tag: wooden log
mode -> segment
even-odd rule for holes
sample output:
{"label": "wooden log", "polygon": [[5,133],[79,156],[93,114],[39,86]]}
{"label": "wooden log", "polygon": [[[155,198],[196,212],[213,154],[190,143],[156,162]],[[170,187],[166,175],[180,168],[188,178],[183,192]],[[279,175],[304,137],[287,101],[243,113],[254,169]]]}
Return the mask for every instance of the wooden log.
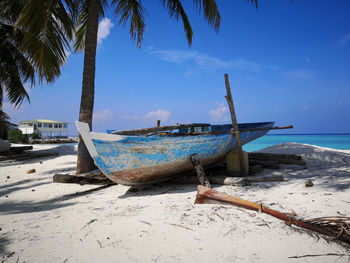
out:
{"label": "wooden log", "polygon": [[264,167],[262,168],[275,169],[280,169],[281,167],[282,166],[278,165],[278,162],[277,161],[273,161],[259,160],[249,160],[249,165],[261,165]]}
{"label": "wooden log", "polygon": [[288,154],[280,154],[264,153],[256,152],[258,153],[253,152],[249,152],[251,153],[248,153],[250,159],[286,159],[302,160],[302,157],[298,155]]}
{"label": "wooden log", "polygon": [[111,132],[111,134],[126,135],[146,135],[150,133],[152,133],[164,131],[171,131],[177,129],[187,128],[200,127],[208,127],[211,125],[207,123],[194,123],[192,124],[183,124],[166,126],[158,127],[146,128],[142,129],[128,130],[115,131]]}
{"label": "wooden log", "polygon": [[6,156],[0,156],[0,161],[12,160],[21,161],[38,158],[48,157],[60,155],[57,153],[23,153],[21,154],[13,154]]}
{"label": "wooden log", "polygon": [[266,161],[273,161],[278,163],[279,164],[302,165],[301,166],[307,165],[306,164],[306,163],[303,159],[302,161],[302,157],[297,155],[281,154],[260,153],[249,153],[249,156],[250,160],[265,162]]}
{"label": "wooden log", "polygon": [[257,158],[255,157],[250,160],[255,161],[261,161],[261,163],[276,162],[279,164],[297,165],[301,165],[302,166],[306,165],[306,162],[302,160],[287,159],[281,158],[283,159],[279,159],[275,158],[273,159]]}
{"label": "wooden log", "polygon": [[33,148],[33,146],[12,146],[9,151],[12,152],[18,153],[22,153],[24,151],[28,150],[32,150]]}
{"label": "wooden log", "polygon": [[242,149],[242,145],[240,139],[240,135],[237,122],[234,106],[230,87],[228,76],[228,74],[224,74],[225,79],[225,83],[227,94],[225,97],[229,106],[232,123],[237,145],[237,149],[239,154],[239,159],[241,171],[241,176],[246,176],[246,174],[244,162],[244,158]]}
{"label": "wooden log", "polygon": [[261,165],[250,165],[249,168],[249,175],[252,175],[260,172],[263,171],[263,166]]}
{"label": "wooden log", "polygon": [[58,183],[71,183],[83,185],[89,184],[96,185],[108,185],[117,184],[106,177],[91,177],[79,176],[67,174],[55,174],[53,177],[53,182]]}

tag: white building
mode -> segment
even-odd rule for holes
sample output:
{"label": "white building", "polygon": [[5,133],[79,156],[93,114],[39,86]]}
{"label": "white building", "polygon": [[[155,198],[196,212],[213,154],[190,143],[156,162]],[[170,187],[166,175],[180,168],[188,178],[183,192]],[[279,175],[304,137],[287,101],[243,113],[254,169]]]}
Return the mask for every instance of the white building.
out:
{"label": "white building", "polygon": [[68,137],[68,122],[63,122],[51,120],[40,119],[36,119],[34,120],[20,121],[19,123],[19,127],[18,127],[22,132],[24,134],[31,134],[35,133],[40,135],[42,137],[40,138],[55,137]]}

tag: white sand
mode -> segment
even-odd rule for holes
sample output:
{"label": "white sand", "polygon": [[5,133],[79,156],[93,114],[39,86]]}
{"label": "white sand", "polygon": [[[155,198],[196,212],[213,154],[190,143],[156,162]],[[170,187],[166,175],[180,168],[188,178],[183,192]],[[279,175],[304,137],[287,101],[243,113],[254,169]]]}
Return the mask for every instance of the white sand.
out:
{"label": "white sand", "polygon": [[[119,185],[107,187],[52,183],[52,176],[59,171],[65,173],[74,171],[76,163],[74,148],[70,146],[35,146],[35,151],[46,150],[59,151],[61,156],[30,160],[23,162],[0,162],[0,262],[350,262],[350,253],[337,244],[328,244],[323,240],[297,231],[287,226],[281,221],[271,216],[231,206],[213,205],[194,205],[196,190],[195,185],[174,185],[154,186],[135,192],[128,191],[129,187]],[[215,189],[254,202],[261,202],[265,205],[282,212],[295,212],[299,218],[311,218],[323,216],[342,215],[350,216],[350,151],[341,151],[301,144],[289,143],[268,148],[263,151],[268,152],[301,154],[307,162],[307,170],[296,166],[284,166],[282,170],[264,170],[264,174],[284,175],[286,182],[266,183],[257,183],[246,187],[216,186]],[[348,254],[345,256],[322,256],[293,259],[287,257],[328,253]],[[307,189],[304,184],[307,179],[312,179],[314,186]],[[35,168],[37,173],[27,175],[26,171]]]}

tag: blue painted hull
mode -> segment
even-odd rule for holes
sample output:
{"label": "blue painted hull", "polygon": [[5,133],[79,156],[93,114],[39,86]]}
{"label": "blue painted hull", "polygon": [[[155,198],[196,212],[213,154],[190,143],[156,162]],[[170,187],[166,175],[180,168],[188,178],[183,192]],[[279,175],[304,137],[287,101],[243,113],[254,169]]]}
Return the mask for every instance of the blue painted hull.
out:
{"label": "blue painted hull", "polygon": [[[92,155],[96,165],[106,176],[115,182],[126,185],[133,185],[151,183],[157,182],[169,179],[180,173],[193,169],[193,167],[189,157],[193,154],[199,154],[202,165],[208,165],[219,160],[225,156],[229,151],[237,148],[236,140],[234,135],[229,133],[218,133],[216,134],[209,134],[178,136],[170,137],[157,135],[148,137],[128,136],[122,136],[120,140],[116,141],[111,141],[92,138],[92,143],[96,150],[97,154]],[[242,145],[247,143],[266,134],[266,130],[254,131],[241,132],[241,139]],[[239,128],[244,129],[272,127],[274,122],[260,123],[241,124]],[[216,125],[211,127],[212,131],[226,131],[231,129],[232,125]]]}

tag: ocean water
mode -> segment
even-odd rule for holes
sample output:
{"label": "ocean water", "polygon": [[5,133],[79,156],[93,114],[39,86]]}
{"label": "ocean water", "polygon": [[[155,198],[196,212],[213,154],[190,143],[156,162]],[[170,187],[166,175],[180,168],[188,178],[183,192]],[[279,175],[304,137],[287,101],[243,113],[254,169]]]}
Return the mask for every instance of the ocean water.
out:
{"label": "ocean water", "polygon": [[305,144],[309,144],[318,146],[331,148],[336,149],[350,150],[350,134],[328,134],[314,135],[308,134],[278,135],[272,134],[274,135],[266,135],[262,137],[243,146],[243,150],[250,152],[255,151],[278,144],[289,142],[293,142]]}

